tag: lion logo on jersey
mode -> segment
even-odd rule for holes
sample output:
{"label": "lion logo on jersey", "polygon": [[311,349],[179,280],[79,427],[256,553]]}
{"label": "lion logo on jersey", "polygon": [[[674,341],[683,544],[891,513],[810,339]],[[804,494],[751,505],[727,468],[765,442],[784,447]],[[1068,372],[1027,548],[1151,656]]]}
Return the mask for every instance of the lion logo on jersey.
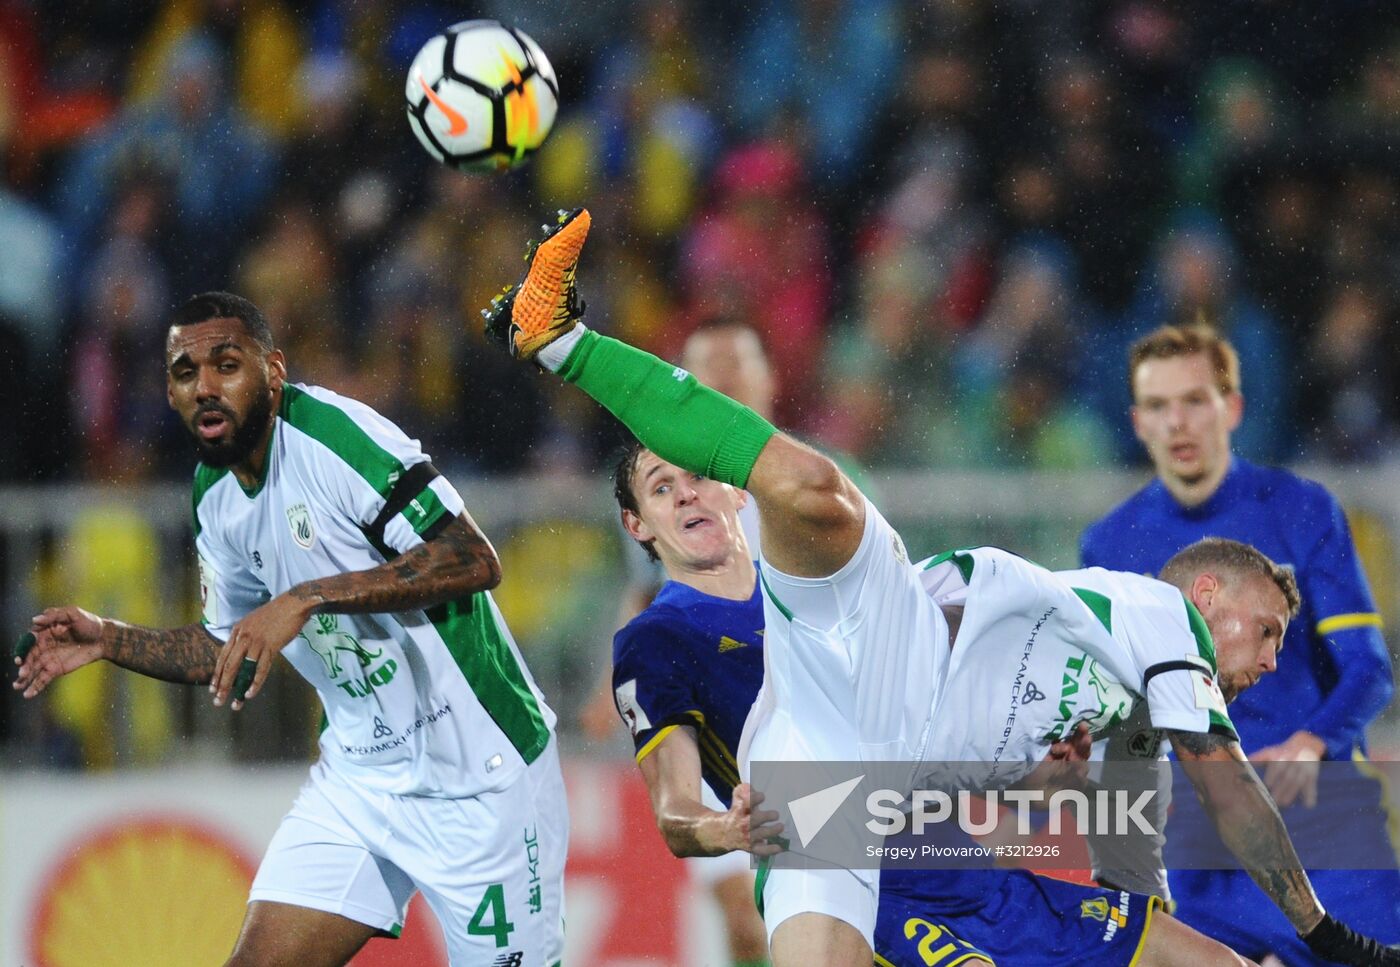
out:
{"label": "lion logo on jersey", "polygon": [[297,636],[305,639],[312,651],[322,659],[328,676],[333,679],[339,678],[343,673],[339,655],[343,652],[354,654],[362,670],[384,653],[382,648],[370,653],[354,636],[339,630],[339,620],[337,614],[316,615],[312,623],[315,627],[309,635],[305,629]]}

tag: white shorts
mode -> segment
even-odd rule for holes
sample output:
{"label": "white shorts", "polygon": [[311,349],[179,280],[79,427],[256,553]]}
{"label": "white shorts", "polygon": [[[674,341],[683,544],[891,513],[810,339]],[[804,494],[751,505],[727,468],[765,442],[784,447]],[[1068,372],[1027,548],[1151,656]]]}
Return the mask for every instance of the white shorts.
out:
{"label": "white shorts", "polygon": [[803,913],[824,914],[854,926],[862,935],[873,951],[879,892],[879,870],[815,869],[780,869],[760,870],[762,912],[770,948],[775,931],[786,920]]}
{"label": "white shorts", "polygon": [[761,559],[765,612],[765,679],[741,740],[741,764],[753,761],[919,761],[929,740],[929,726],[941,692],[949,657],[947,623],[939,607],[926,593],[897,533],[867,500],[863,538],[851,558],[836,574],[821,579],[785,575]]}
{"label": "white shorts", "polygon": [[452,965],[488,964],[503,956],[512,963],[554,965],[563,958],[563,878],[568,830],[567,808],[556,743],[552,741],[515,784],[463,800],[399,796],[363,790],[318,763],[271,841],[250,892],[250,901],[274,901],[338,914],[397,937],[412,893],[420,889],[441,925]]}

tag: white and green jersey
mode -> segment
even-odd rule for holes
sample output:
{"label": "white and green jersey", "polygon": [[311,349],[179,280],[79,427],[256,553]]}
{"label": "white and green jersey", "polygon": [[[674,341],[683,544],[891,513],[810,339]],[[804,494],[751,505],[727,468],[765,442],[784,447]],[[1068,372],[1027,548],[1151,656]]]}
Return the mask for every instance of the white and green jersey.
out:
{"label": "white and green jersey", "polygon": [[[490,595],[484,592],[433,608],[395,613],[315,616],[282,653],[318,691],[326,714],[320,748],[326,766],[366,788],[393,794],[459,798],[510,785],[549,743],[555,721]],[[319,387],[287,384],[277,418],[261,483],[246,491],[231,472],[201,465],[196,469],[193,502],[205,627],[224,641],[235,623],[261,604],[305,581],[373,568],[436,535],[464,509],[459,494],[431,465],[417,442],[368,407]]]}
{"label": "white and green jersey", "polygon": [[[1146,716],[1130,720],[1140,729],[1220,733],[1235,737],[1218,684],[1214,646],[1204,619],[1175,587],[1148,577],[1098,568],[1052,572],[998,548],[981,548],[942,554],[918,565],[925,590],[939,605],[964,607],[934,722],[934,745],[927,758],[991,763],[1002,777],[1013,779],[1044,758],[1048,746],[1086,722],[1095,737],[1106,737],[1128,722],[1139,703],[1146,702]],[[1138,740],[1145,758],[1155,758],[1161,735],[1147,735]]]}

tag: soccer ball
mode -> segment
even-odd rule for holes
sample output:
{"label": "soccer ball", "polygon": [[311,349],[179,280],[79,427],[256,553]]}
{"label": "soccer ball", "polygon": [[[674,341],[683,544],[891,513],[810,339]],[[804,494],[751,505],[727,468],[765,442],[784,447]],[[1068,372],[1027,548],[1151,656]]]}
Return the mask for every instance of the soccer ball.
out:
{"label": "soccer ball", "polygon": [[503,171],[522,163],[539,148],[553,125],[558,105],[558,84],[553,70],[542,49],[524,33],[493,20],[472,20],[453,25],[428,40],[413,60],[406,83],[407,115],[413,132],[433,159],[459,169]]}

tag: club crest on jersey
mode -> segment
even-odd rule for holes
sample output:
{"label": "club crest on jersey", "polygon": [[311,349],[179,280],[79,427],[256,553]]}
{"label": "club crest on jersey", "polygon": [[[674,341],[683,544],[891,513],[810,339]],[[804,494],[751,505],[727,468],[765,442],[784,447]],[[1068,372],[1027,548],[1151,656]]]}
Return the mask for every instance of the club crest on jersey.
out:
{"label": "club crest on jersey", "polygon": [[296,544],[304,549],[310,549],[315,542],[315,535],[308,507],[303,503],[299,503],[286,509],[286,512],[292,535]]}
{"label": "club crest on jersey", "polygon": [[1108,898],[1098,897],[1081,901],[1080,919],[1091,919],[1106,923],[1103,939],[1106,942],[1112,939],[1119,928],[1126,927],[1130,910],[1131,898],[1130,894],[1120,891],[1118,903],[1111,905]]}

